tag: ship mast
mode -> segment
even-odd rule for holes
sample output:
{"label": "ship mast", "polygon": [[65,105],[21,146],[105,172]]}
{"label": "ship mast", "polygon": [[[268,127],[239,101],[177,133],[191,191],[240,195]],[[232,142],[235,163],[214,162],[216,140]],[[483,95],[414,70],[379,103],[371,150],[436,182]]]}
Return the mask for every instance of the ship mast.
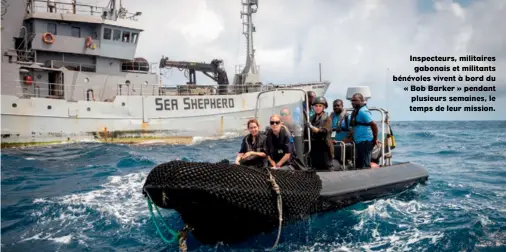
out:
{"label": "ship mast", "polygon": [[115,2],[118,0],[110,0],[108,5],[107,6],[108,11],[105,13],[103,13],[103,18],[106,19],[115,21],[119,18],[125,18],[127,11],[122,5],[122,1],[120,0],[119,1],[119,5]]}
{"label": "ship mast", "polygon": [[257,12],[258,6],[258,0],[241,0],[242,2],[243,9],[241,12],[241,16],[243,28],[243,34],[245,35],[247,44],[247,55],[246,62],[245,66],[242,71],[239,75],[241,75],[239,79],[236,84],[255,84],[260,83],[258,71],[254,55],[255,51],[253,43],[253,34],[256,30],[252,19],[252,15]]}

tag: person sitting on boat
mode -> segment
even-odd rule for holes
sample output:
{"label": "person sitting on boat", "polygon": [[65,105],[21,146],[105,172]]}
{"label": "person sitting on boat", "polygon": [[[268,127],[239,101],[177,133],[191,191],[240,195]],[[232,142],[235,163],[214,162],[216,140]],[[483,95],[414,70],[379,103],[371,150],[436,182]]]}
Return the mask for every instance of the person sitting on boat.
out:
{"label": "person sitting on boat", "polygon": [[286,127],[281,125],[281,119],[279,115],[275,114],[270,117],[270,122],[271,128],[266,132],[267,137],[265,141],[265,152],[267,156],[270,167],[275,168],[280,168],[291,165],[291,162],[293,150],[290,139],[291,135],[289,131]]}
{"label": "person sitting on boat", "polygon": [[280,113],[280,117],[282,124],[282,125],[286,126],[289,131],[295,136],[301,136],[302,134],[302,128],[295,122],[294,121],[288,108],[285,107],[281,109]]}
{"label": "person sitting on boat", "polygon": [[334,169],[333,165],[334,149],[331,137],[332,129],[332,120],[324,110],[329,107],[325,97],[316,97],[312,103],[315,111],[315,114],[310,118],[310,122],[305,125],[311,129],[311,143],[310,158],[312,167],[317,170],[332,170]]}
{"label": "person sitting on boat", "polygon": [[249,166],[261,168],[267,166],[267,162],[266,155],[264,151],[266,136],[267,135],[259,133],[260,126],[258,121],[255,119],[250,119],[247,123],[247,127],[250,133],[246,136],[244,138],[241,145],[241,148],[235,160],[235,164],[239,164]]}
{"label": "person sitting on boat", "polygon": [[355,145],[355,151],[356,155],[355,166],[358,169],[371,167],[371,157],[373,148],[375,144],[379,145],[379,141],[377,140],[378,132],[377,124],[373,121],[371,112],[368,109],[363,97],[360,93],[355,93],[352,97],[351,103],[354,109],[350,117],[350,127],[352,127],[352,134]]}
{"label": "person sitting on boat", "polygon": [[[341,99],[337,99],[333,101],[333,111],[330,116],[332,120],[333,141],[334,147],[334,158],[342,165],[344,161],[341,156],[341,151],[342,145],[337,142],[342,142],[346,143],[351,142],[351,133],[349,129],[349,122],[350,116],[347,112]],[[347,154],[345,158],[347,160],[352,156],[353,146],[350,144],[346,144],[346,152]]]}

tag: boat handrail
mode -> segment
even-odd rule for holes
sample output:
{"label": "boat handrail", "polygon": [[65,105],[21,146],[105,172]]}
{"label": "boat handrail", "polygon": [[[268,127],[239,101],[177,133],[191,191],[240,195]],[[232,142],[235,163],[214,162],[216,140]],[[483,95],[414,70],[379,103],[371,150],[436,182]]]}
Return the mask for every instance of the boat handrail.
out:
{"label": "boat handrail", "polygon": [[[346,143],[343,141],[336,141],[341,147],[341,159],[343,163],[343,170],[346,170]],[[355,144],[354,142],[350,142],[351,146],[352,144],[353,154],[353,158],[352,160],[353,164],[353,168],[355,165],[355,161],[356,155],[355,148]]]}
{"label": "boat handrail", "polygon": [[[24,80],[13,80],[10,85],[15,84],[20,85],[25,92],[18,92],[14,94],[18,97],[28,99],[32,97],[36,97],[54,99],[63,99],[71,101],[85,100],[87,89],[92,88],[98,101],[112,101],[115,97],[104,97],[104,95],[137,96],[196,96],[209,95],[213,96],[220,95],[217,90],[226,89],[229,95],[237,93],[235,91],[253,88],[257,92],[261,92],[285,89],[286,88],[297,88],[319,84],[320,82],[307,83],[301,84],[268,84],[246,85],[191,85],[163,86],[159,84],[150,84],[145,81],[144,84],[125,83],[108,83],[100,85],[94,85],[88,82],[81,84],[65,84],[34,80],[31,85],[23,85]],[[59,95],[50,95],[51,92],[59,92]],[[4,85],[10,81],[4,81]],[[48,85],[52,86],[51,90]]]}

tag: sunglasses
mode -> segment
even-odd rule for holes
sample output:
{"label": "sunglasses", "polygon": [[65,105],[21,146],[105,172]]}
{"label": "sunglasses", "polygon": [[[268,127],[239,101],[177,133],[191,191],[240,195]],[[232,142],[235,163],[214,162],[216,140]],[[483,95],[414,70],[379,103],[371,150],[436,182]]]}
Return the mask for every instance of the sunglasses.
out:
{"label": "sunglasses", "polygon": [[291,114],[287,112],[283,112],[279,114],[282,116],[287,116]]}
{"label": "sunglasses", "polygon": [[279,125],[280,123],[280,121],[270,121],[270,125]]}

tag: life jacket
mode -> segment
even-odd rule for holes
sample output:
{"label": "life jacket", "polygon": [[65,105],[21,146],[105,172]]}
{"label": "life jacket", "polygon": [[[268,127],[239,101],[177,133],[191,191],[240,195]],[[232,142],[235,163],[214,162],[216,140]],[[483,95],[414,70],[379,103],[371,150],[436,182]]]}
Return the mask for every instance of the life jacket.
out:
{"label": "life jacket", "polygon": [[[290,160],[294,158],[296,155],[294,140],[293,134],[290,132],[286,126],[282,125],[280,131],[280,138],[282,134],[289,139],[289,153],[291,153],[291,157]],[[266,138],[265,140],[267,145],[271,146],[275,145],[272,143],[274,135],[272,133],[272,129],[269,128],[266,132]],[[274,150],[270,150],[270,153],[266,153],[269,155],[281,155],[281,156],[285,154],[281,149],[276,149]],[[284,133],[281,132],[284,131]]]}
{"label": "life jacket", "polygon": [[362,122],[356,120],[356,118],[361,108],[368,105],[364,104],[357,109],[356,107],[353,111],[351,115],[350,122],[350,126],[353,127],[360,125],[361,126],[371,126],[368,124],[366,124]]}
{"label": "life jacket", "polygon": [[248,140],[252,139],[253,136],[250,134],[244,137],[243,141],[244,141],[247,147],[247,152],[253,151],[258,152],[259,152],[262,150],[265,140],[265,135],[260,132],[257,134],[255,141],[256,148],[251,144],[250,143]]}
{"label": "life jacket", "polygon": [[[318,116],[316,113],[312,116],[310,121],[313,126],[318,127],[322,127],[329,116],[327,112],[323,111],[321,117],[318,119],[317,120]],[[320,137],[316,137],[316,136],[311,130],[311,140],[324,141],[328,140],[327,139],[327,136],[317,135]],[[330,138],[332,132],[328,132],[328,137]]]}
{"label": "life jacket", "polygon": [[[332,116],[332,117],[339,116],[339,119],[338,120],[336,124],[336,128],[335,129],[336,133],[342,132],[346,132],[350,131],[349,126],[348,128],[349,122],[348,116],[345,112],[345,116],[343,117],[340,116],[341,115],[336,115],[333,111]],[[344,120],[346,129],[341,126],[343,121]]]}
{"label": "life jacket", "polygon": [[[245,141],[246,147],[246,152],[254,151],[255,152],[263,152],[263,148],[265,143],[266,137],[266,135],[260,132],[259,133],[256,137],[255,142],[255,146],[248,141],[248,140],[252,140],[253,135],[249,134],[243,138],[244,143]],[[255,155],[252,155],[244,159],[241,159],[240,163],[243,165],[257,167],[266,167],[267,165],[267,158],[260,157]]]}

